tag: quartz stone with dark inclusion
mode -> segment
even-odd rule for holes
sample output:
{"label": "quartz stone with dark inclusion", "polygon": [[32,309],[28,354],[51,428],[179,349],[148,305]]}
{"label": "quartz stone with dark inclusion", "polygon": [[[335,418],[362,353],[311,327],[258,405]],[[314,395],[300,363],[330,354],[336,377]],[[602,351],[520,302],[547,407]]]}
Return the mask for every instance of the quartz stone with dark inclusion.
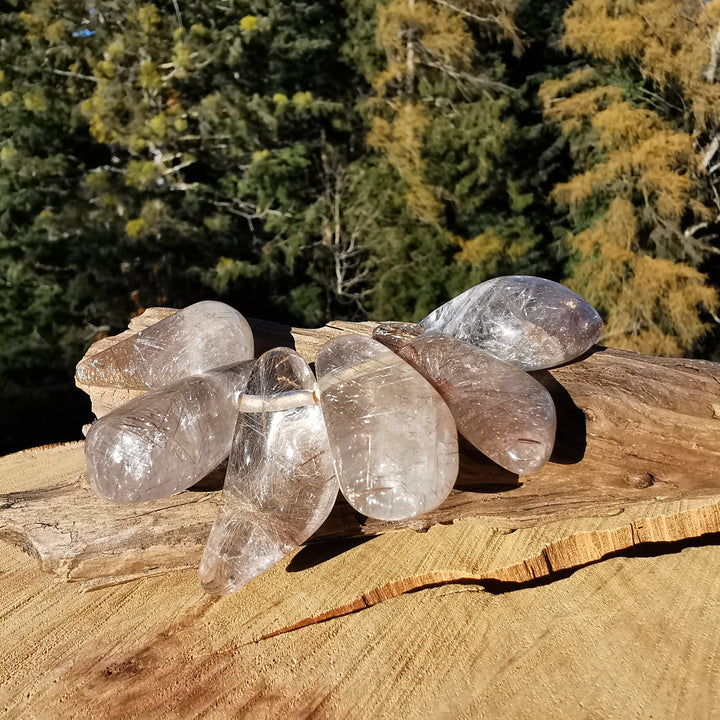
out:
{"label": "quartz stone with dark inclusion", "polygon": [[316,368],[331,449],[341,489],[350,505],[365,515],[382,520],[396,520],[408,518],[435,508],[446,498],[456,479],[458,468],[458,450],[455,424],[447,406],[433,387],[412,368],[380,343],[368,337],[349,335],[331,340],[320,349],[316,361]]}
{"label": "quartz stone with dark inclusion", "polygon": [[189,306],[96,354],[81,361],[76,368],[76,377],[82,384],[135,389],[151,389],[158,388],[187,376],[202,373],[213,368],[253,358],[254,348],[252,332],[245,318],[230,306],[216,301],[203,301]]}
{"label": "quartz stone with dark inclusion", "polygon": [[459,431],[477,448],[496,463],[515,473],[534,473],[547,462],[553,449],[556,427],[555,407],[550,394],[537,380],[518,368],[495,358],[483,351],[451,336],[425,331],[418,325],[402,323],[385,323],[374,328],[373,337],[389,347],[433,384],[450,408]]}
{"label": "quartz stone with dark inclusion", "polygon": [[118,503],[143,502],[168,496],[194,485],[228,456],[238,413],[238,401],[255,361],[249,360],[188,377],[134,399],[97,420],[90,428],[85,443],[85,451],[90,484],[99,496]]}
{"label": "quartz stone with dark inclusion", "polygon": [[526,370],[537,370],[556,366],[580,356],[599,339],[602,321],[597,311],[583,299],[562,285],[545,279],[529,276],[507,276],[489,280],[473,287],[436,309],[419,323],[423,328],[448,334],[474,345],[496,357]]}
{"label": "quartz stone with dark inclusion", "polygon": [[315,379],[305,361],[295,351],[285,348],[276,348],[262,355],[258,360],[240,402],[240,410],[223,492],[222,507],[214,524],[200,565],[200,582],[209,593],[226,594],[234,591],[297,548],[311,536],[329,515],[338,493],[338,485],[331,457]]}

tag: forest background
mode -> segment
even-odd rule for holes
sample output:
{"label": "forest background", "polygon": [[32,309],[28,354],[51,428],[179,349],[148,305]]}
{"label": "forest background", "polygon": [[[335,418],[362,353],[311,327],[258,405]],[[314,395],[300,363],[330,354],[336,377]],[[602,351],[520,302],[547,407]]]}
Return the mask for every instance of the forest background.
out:
{"label": "forest background", "polygon": [[641,352],[719,358],[718,320],[720,185],[720,3],[689,0],[525,0],[326,0],[315,2],[256,0],[174,0],[152,4],[121,0],[11,0],[0,5],[0,452],[77,437],[90,416],[86,401],[73,386],[73,367],[91,342],[125,327],[130,317],[153,305],[184,306],[201,299],[220,298],[247,315],[316,327],[331,318],[417,320],[452,295],[497,274],[536,274],[563,282],[595,304],[605,319],[602,343]]}

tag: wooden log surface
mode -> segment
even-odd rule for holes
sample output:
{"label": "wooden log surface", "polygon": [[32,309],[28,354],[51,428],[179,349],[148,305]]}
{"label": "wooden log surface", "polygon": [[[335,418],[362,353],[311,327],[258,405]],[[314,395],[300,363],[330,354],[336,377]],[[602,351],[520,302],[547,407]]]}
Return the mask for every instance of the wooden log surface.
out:
{"label": "wooden log surface", "polygon": [[[359,544],[317,545],[302,549],[229,597],[208,597],[198,585],[196,568],[87,590],[76,583],[58,582],[18,549],[7,546],[0,556],[0,642],[5,651],[0,666],[0,705],[6,718],[72,719],[271,718],[345,720],[424,718],[471,719],[605,718],[670,720],[715,718],[720,699],[718,640],[720,631],[720,550],[715,536],[636,549],[554,577],[553,583],[516,583],[439,582],[413,592],[383,598],[370,590],[399,584],[399,580],[448,570],[478,574],[494,562],[526,556],[529,546],[587,531],[587,519],[577,518],[551,526],[519,529],[511,533],[491,532],[481,521],[468,520],[418,533],[408,530],[385,534]],[[313,622],[329,609],[356,604],[358,597],[368,601],[360,610],[322,622]],[[58,463],[58,449],[37,452],[36,465]],[[661,504],[668,517],[693,507],[693,503]],[[25,486],[38,485],[48,478],[25,476]],[[598,529],[619,518],[595,519]],[[0,475],[0,489],[7,491],[7,476]]]}
{"label": "wooden log surface", "polygon": [[[552,393],[558,410],[558,437],[551,461],[541,472],[521,478],[496,466],[464,443],[457,486],[439,509],[404,522],[385,522],[363,518],[339,498],[336,508],[312,540],[327,541],[370,536],[408,528],[419,531],[465,518],[479,518],[486,528],[506,531],[580,517],[588,518],[587,532],[595,532],[594,519],[620,515],[632,506],[647,508],[644,515],[624,516],[603,535],[580,540],[552,535],[553,553],[564,559],[549,559],[549,548],[539,546],[514,569],[494,567],[496,575],[520,582],[564,568],[577,566],[638,543],[670,541],[720,531],[717,503],[720,498],[720,365],[701,361],[655,358],[597,347],[582,360],[548,372],[534,373]],[[115,505],[97,498],[87,486],[81,443],[43,451],[42,458],[54,453],[57,462],[40,488],[16,488],[0,497],[2,512],[0,534],[38,557],[43,568],[69,579],[102,581],[197,565],[220,499],[221,470],[198,487],[168,499],[137,505]],[[310,363],[325,340],[349,332],[371,333],[374,323],[334,323],[322,329],[307,330],[253,322],[259,352],[279,344],[294,346]],[[128,398],[125,390],[87,387],[95,406],[106,410]],[[0,460],[0,468],[11,475],[38,471],[32,467],[37,450]],[[678,500],[694,501],[693,508],[658,525],[655,509]],[[148,311],[129,331],[134,333],[172,311]],[[110,337],[92,347],[90,354],[117,341]]]}

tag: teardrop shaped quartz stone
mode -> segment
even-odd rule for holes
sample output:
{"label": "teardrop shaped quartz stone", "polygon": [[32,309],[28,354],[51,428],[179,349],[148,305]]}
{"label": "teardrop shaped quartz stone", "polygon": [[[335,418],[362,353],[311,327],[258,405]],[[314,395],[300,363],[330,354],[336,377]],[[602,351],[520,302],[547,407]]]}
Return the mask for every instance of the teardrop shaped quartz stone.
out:
{"label": "teardrop shaped quartz stone", "polygon": [[285,348],[276,348],[259,357],[240,402],[240,410],[223,492],[222,507],[214,524],[200,565],[200,582],[209,593],[222,594],[233,592],[298,547],[312,535],[329,515],[338,493],[338,485],[329,449],[324,419],[319,404],[316,381],[305,361],[295,351]]}
{"label": "teardrop shaped quartz stone", "polygon": [[551,396],[539,382],[525,372],[451,336],[425,331],[418,325],[403,323],[385,323],[374,328],[373,337],[389,347],[433,384],[450,408],[460,433],[489,458],[513,473],[532,473],[540,469],[548,460],[553,449],[556,427],[555,407]]}
{"label": "teardrop shaped quartz stone", "polygon": [[507,276],[489,280],[473,287],[436,309],[419,323],[423,328],[451,335],[482,349],[499,359],[526,370],[545,369],[565,363],[583,354],[599,339],[602,321],[597,311],[582,298],[558,283],[532,276]]}
{"label": "teardrop shaped quartz stone", "polygon": [[193,485],[228,457],[238,413],[237,402],[255,362],[248,361],[184,378],[167,386],[149,392],[127,403],[99,419],[90,427],[85,443],[85,453],[91,486],[100,497],[119,503],[142,502],[169,496]]}
{"label": "teardrop shaped quartz stone", "polygon": [[230,306],[216,301],[204,301],[186,307],[143,330],[80,362],[76,368],[76,380],[86,385],[140,389],[154,389],[188,376],[198,374],[214,368],[253,358],[254,348],[252,332],[245,318]]}
{"label": "teardrop shaped quartz stone", "polygon": [[383,520],[405,519],[434,509],[446,498],[456,479],[458,468],[458,450],[455,424],[445,403],[429,383],[390,350],[371,338],[349,334],[332,340],[320,349],[316,361],[316,368],[331,449],[341,489],[350,505],[367,516]]}

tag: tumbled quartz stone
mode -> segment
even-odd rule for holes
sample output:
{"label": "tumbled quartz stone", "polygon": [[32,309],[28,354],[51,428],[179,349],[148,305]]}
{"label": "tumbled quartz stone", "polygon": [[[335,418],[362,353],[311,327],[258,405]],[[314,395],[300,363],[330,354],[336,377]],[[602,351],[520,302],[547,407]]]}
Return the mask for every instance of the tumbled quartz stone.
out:
{"label": "tumbled quartz stone", "polygon": [[240,412],[226,476],[221,509],[211,531],[200,567],[200,581],[206,591],[217,594],[233,592],[298,547],[312,535],[329,515],[338,493],[338,485],[331,457],[315,379],[307,364],[296,352],[286,348],[276,348],[261,356],[252,372],[240,404]]}
{"label": "tumbled quartz stone", "polygon": [[76,368],[76,377],[83,385],[89,385],[135,389],[154,389],[188,376],[198,374],[214,368],[254,358],[254,346],[252,332],[245,318],[231,306],[215,301],[203,301],[187,307],[96,354],[81,361]]}
{"label": "tumbled quartz stone", "polygon": [[583,354],[599,339],[602,321],[597,311],[582,298],[558,283],[532,276],[507,276],[489,280],[473,287],[436,309],[419,323],[423,328],[448,334],[474,345],[502,360],[528,371],[553,367],[569,361]]}
{"label": "tumbled quartz stone", "polygon": [[403,323],[385,323],[376,327],[373,336],[400,356],[433,384],[450,408],[459,432],[479,450],[496,463],[514,473],[533,473],[544,467],[552,452],[556,429],[556,417],[554,403],[549,393],[537,380],[518,368],[495,358],[487,353],[454,337],[424,330],[418,325]]}
{"label": "tumbled quartz stone", "polygon": [[317,355],[316,368],[331,449],[342,492],[350,505],[365,515],[382,520],[401,520],[434,509],[446,498],[456,479],[458,468],[458,449],[455,425],[447,405],[429,383],[388,348],[369,337],[350,335],[337,338],[325,344]]}
{"label": "tumbled quartz stone", "polygon": [[195,484],[228,457],[238,412],[238,400],[255,361],[249,360],[200,374],[190,376],[162,388],[150,391],[105,415],[90,427],[85,443],[85,453],[91,486],[100,497],[119,503],[142,502],[169,496]]}

